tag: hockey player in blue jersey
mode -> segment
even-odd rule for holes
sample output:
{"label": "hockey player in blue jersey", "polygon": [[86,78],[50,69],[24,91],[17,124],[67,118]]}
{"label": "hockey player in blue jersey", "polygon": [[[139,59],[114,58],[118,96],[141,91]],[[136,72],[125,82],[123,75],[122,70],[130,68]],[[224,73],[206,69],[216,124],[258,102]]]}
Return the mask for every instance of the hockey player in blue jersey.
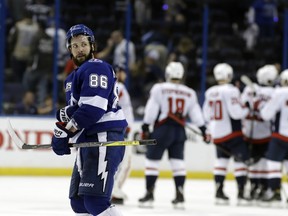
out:
{"label": "hockey player in blue jersey", "polygon": [[[124,132],[127,126],[127,123],[122,110],[118,105],[118,97],[116,84],[116,77],[111,65],[101,60],[93,58],[93,54],[96,50],[96,45],[93,33],[89,28],[82,24],[79,24],[71,27],[67,33],[66,38],[67,47],[77,68],[65,79],[66,106],[57,112],[57,117],[58,121],[54,130],[54,135],[52,139],[52,147],[54,152],[58,155],[70,154],[70,149],[68,146],[68,141],[77,143],[84,142],[100,142],[124,140]],[[110,203],[111,196],[114,180],[114,175],[123,157],[125,151],[125,147],[102,147],[78,148],[76,159],[72,175],[69,195],[71,206],[76,215],[120,216],[122,215],[117,208]]]}

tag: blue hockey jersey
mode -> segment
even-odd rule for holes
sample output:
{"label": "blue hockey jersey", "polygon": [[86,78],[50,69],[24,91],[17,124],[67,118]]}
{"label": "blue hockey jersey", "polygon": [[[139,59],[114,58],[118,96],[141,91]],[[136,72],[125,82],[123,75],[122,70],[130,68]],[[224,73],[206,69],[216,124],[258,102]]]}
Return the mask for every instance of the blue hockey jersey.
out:
{"label": "blue hockey jersey", "polygon": [[127,124],[124,114],[118,103],[119,100],[117,91],[116,78],[115,74],[111,65],[99,59],[92,59],[87,61],[74,71],[66,78],[65,83],[66,101],[67,105],[78,105],[79,107],[72,116],[80,129],[84,128],[91,133],[115,130],[121,130],[125,128]]}

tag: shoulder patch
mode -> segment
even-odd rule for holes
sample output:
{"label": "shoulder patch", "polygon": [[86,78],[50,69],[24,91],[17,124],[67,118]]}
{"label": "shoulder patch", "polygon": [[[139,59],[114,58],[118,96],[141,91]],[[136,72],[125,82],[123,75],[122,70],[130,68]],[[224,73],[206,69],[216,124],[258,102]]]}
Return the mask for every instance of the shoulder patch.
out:
{"label": "shoulder patch", "polygon": [[72,86],[72,82],[67,82],[65,88],[65,92],[71,91]]}

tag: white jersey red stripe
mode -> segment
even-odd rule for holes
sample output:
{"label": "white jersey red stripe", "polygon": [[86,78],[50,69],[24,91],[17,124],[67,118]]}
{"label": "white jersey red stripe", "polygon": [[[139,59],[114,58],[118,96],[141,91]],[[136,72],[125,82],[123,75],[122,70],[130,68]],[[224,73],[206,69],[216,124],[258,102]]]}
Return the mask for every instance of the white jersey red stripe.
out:
{"label": "white jersey red stripe", "polygon": [[213,141],[215,144],[223,142],[238,136],[242,136],[241,125],[241,121],[249,112],[248,108],[243,107],[240,100],[240,90],[231,84],[223,84],[210,87],[205,93],[205,100],[203,105],[203,109],[204,117],[208,124],[209,128]]}

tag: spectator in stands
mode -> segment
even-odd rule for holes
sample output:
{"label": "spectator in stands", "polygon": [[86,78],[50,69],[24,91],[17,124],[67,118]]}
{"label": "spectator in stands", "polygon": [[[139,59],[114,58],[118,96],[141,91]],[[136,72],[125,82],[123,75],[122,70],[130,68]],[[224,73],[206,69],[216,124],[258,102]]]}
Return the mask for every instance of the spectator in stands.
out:
{"label": "spectator in stands", "polygon": [[150,53],[151,50],[153,54],[154,52],[154,56],[151,57],[154,58],[156,57],[155,54],[157,51],[157,59],[154,59],[158,61],[155,61],[155,63],[160,69],[164,71],[165,67],[167,64],[168,51],[167,47],[163,44],[156,42],[152,42],[147,45],[146,45],[144,49],[144,53]]}
{"label": "spectator in stands", "polygon": [[246,41],[246,47],[247,51],[252,51],[254,48],[257,42],[257,39],[259,35],[259,28],[257,24],[253,23],[247,23],[246,29],[244,30],[242,34],[242,38]]}
{"label": "spectator in stands", "polygon": [[19,83],[22,81],[24,72],[30,63],[31,64],[33,57],[32,46],[32,42],[36,36],[39,32],[39,27],[37,23],[33,22],[32,18],[32,14],[30,10],[25,10],[24,18],[17,22],[15,24],[11,29],[9,33],[8,41],[8,45],[10,50],[11,55],[11,65],[14,77],[14,81]]}
{"label": "spectator in stands", "polygon": [[164,19],[169,22],[171,21],[180,22],[185,22],[186,20],[184,14],[184,12],[187,7],[187,6],[183,0],[165,0],[162,8],[165,12]]}
{"label": "spectator in stands", "polygon": [[164,79],[164,71],[159,67],[158,63],[160,55],[157,49],[152,49],[144,53],[144,57],[138,59],[132,71],[131,76],[131,84],[130,88],[131,96],[135,96],[134,97],[133,103],[138,104],[145,105],[150,89],[152,85],[158,82],[162,82]]}
{"label": "spectator in stands", "polygon": [[142,35],[141,39],[142,45],[144,48],[144,52],[147,53],[151,50],[157,50],[159,53],[159,58],[157,62],[158,66],[164,71],[167,64],[168,51],[169,37],[170,37],[169,30],[169,26],[167,23],[157,22],[151,22],[153,23],[149,23],[149,26],[145,33]]}
{"label": "spectator in stands", "polygon": [[33,115],[37,114],[37,107],[35,101],[35,94],[31,91],[26,91],[24,94],[22,101],[16,104],[14,109],[13,114],[31,114]]}
{"label": "spectator in stands", "polygon": [[52,84],[53,66],[54,59],[53,54],[53,38],[44,31],[46,27],[44,22],[39,23],[40,31],[37,36],[33,41],[31,46],[34,54],[33,59],[33,63],[30,69],[25,72],[23,80],[23,84],[24,88],[28,91],[32,91],[37,92],[37,101],[39,105],[43,104],[46,97],[51,89]]}
{"label": "spectator in stands", "polygon": [[51,95],[47,95],[44,102],[45,103],[40,106],[37,106],[36,101],[35,93],[31,91],[26,91],[23,96],[23,97],[22,101],[16,104],[13,111],[13,114],[22,114],[37,115],[35,114],[44,115],[52,115],[53,113],[53,101]]}
{"label": "spectator in stands", "polygon": [[188,73],[188,75],[192,72],[192,68],[195,68],[196,66],[196,53],[195,46],[191,39],[188,37],[184,35],[179,40],[179,41],[173,51],[169,54],[168,61],[169,62],[175,61],[180,62],[183,64],[185,71],[189,72]]}
{"label": "spectator in stands", "polygon": [[[58,63],[57,61],[58,69],[59,71],[63,71],[64,68],[66,63],[69,58],[69,55],[66,46],[66,32],[63,28],[59,27],[58,28],[58,46],[57,57]],[[47,27],[45,30],[46,34],[53,38],[55,37],[55,34],[56,30],[54,20],[51,20],[47,23]],[[54,17],[52,18],[54,19]]]}
{"label": "spectator in stands", "polygon": [[249,9],[248,15],[249,17],[249,23],[254,23],[254,22],[259,26],[260,32],[260,37],[274,37],[275,29],[275,25],[278,21],[278,13],[277,4],[276,0],[254,0],[254,1]]}
{"label": "spectator in stands", "polygon": [[42,22],[46,23],[47,22],[51,12],[52,12],[52,10],[51,6],[47,3],[52,1],[40,0],[35,0],[33,1],[26,1],[28,2],[27,7],[33,14],[33,20],[37,22]]}
{"label": "spectator in stands", "polygon": [[[126,51],[126,47],[127,41],[123,36],[123,34],[121,30],[114,30],[111,34],[110,38],[108,39],[106,48],[96,55],[96,57],[100,59],[105,59],[112,51],[114,47],[113,60],[113,65],[126,65],[126,61],[128,64],[129,71],[132,68],[135,63],[136,58],[135,47],[134,43],[132,41],[128,41],[128,54]],[[128,56],[128,61],[127,59]]]}
{"label": "spectator in stands", "polygon": [[51,95],[49,95],[51,94],[47,95],[45,99],[43,104],[39,106],[38,105],[37,112],[40,115],[52,115],[53,113],[53,99]]}
{"label": "spectator in stands", "polygon": [[151,0],[135,0],[134,5],[135,15],[136,23],[137,23],[141,25],[145,23],[146,21],[150,21],[150,20],[152,16],[152,11],[151,6],[152,8]]}

